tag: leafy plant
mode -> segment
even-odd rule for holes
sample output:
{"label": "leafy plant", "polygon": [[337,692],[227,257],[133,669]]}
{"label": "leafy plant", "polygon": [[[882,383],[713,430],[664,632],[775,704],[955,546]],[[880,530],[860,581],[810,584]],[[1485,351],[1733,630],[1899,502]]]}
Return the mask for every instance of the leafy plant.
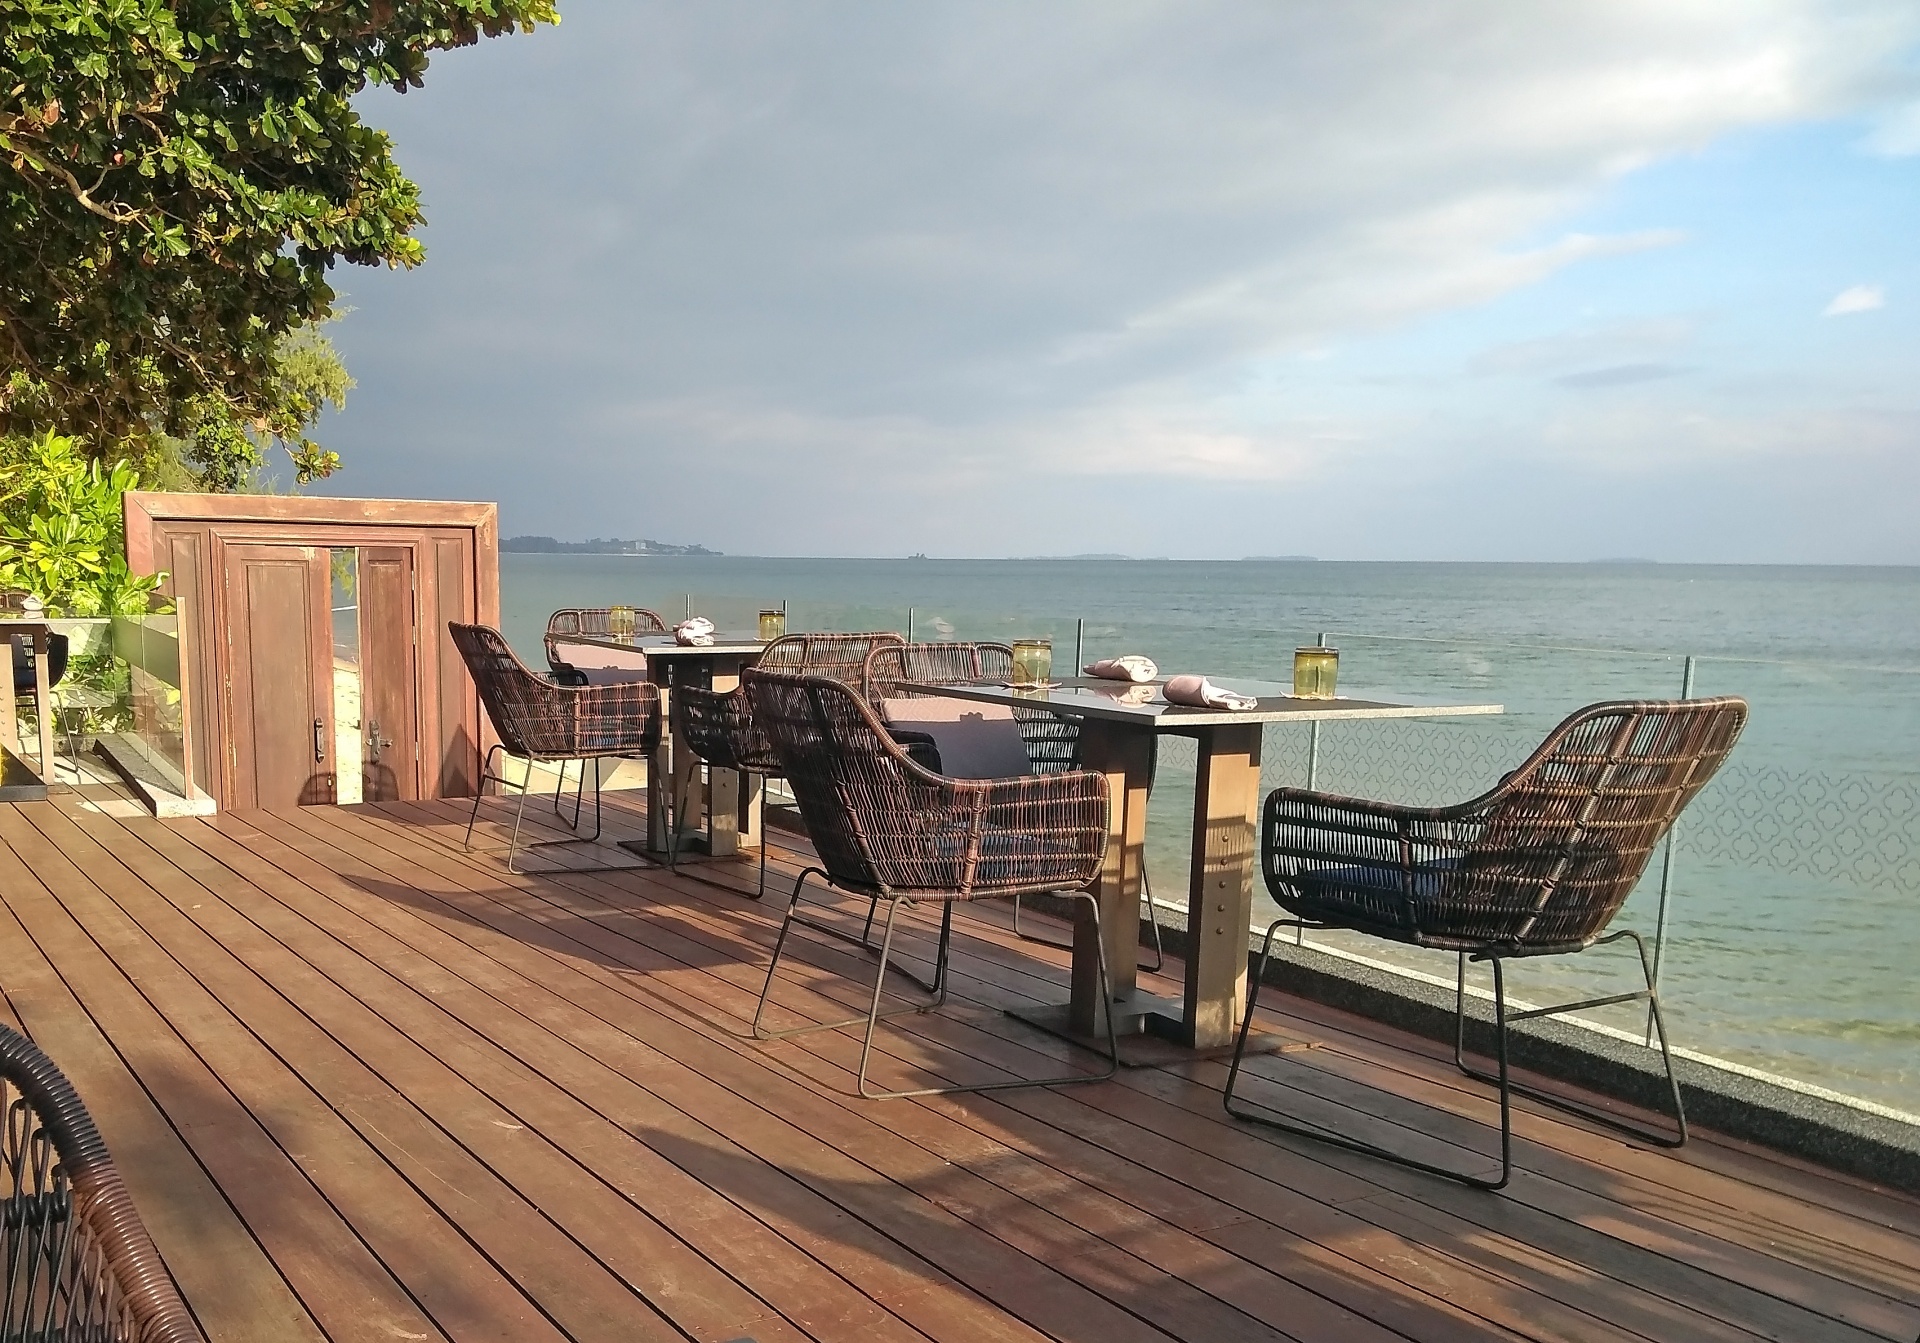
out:
{"label": "leafy plant", "polygon": [[60,431],[82,435],[98,457],[140,459],[154,436],[179,438],[210,483],[244,480],[264,438],[287,442],[303,477],[323,475],[338,462],[303,436],[316,403],[298,388],[282,338],[325,319],[334,309],[328,271],[336,262],[413,267],[423,258],[419,191],[394,162],[390,137],[362,122],[353,98],[368,86],[419,87],[432,53],[558,19],[550,0],[10,0],[0,7],[0,372],[0,435]]}
{"label": "leafy plant", "polygon": [[0,587],[33,593],[53,616],[137,615],[146,612],[161,577],[132,575],[126,563],[122,495],[138,485],[138,475],[124,460],[108,467],[89,457],[72,437],[48,434],[0,439]]}

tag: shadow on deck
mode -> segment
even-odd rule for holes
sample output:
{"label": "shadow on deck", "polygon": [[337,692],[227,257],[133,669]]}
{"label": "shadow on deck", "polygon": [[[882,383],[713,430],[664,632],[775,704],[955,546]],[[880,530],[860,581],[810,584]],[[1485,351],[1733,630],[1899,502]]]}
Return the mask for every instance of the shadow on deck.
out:
{"label": "shadow on deck", "polygon": [[[510,877],[495,854],[460,851],[461,806],[428,802],[131,822],[45,802],[0,809],[0,1010],[61,1062],[96,1115],[166,1259],[213,1343],[259,1339],[640,1340],[1192,1340],[1903,1340],[1920,1330],[1920,1202],[1704,1135],[1679,1154],[1641,1147],[1555,1112],[1522,1105],[1511,1190],[1487,1195],[1317,1145],[1250,1131],[1221,1113],[1222,1063],[1131,1070],[1097,1085],[920,1101],[865,1102],[849,1096],[859,1039],[834,1032],[763,1045],[745,1037],[780,908],[752,903],[749,863]],[[1321,1047],[1256,1060],[1254,1098],[1342,1130],[1493,1166],[1495,1107],[1428,1042],[1299,1002],[1267,1023]],[[1003,1008],[1064,997],[1065,955],[1012,938],[1001,907],[961,910],[954,1001],[942,1014],[898,1019],[879,1036],[881,1084],[987,1080],[1097,1060],[1005,1017]],[[871,964],[857,949],[810,935],[775,999],[792,1024],[857,1011]],[[907,951],[926,969],[932,922],[915,917]],[[609,839],[639,828],[616,801]]]}

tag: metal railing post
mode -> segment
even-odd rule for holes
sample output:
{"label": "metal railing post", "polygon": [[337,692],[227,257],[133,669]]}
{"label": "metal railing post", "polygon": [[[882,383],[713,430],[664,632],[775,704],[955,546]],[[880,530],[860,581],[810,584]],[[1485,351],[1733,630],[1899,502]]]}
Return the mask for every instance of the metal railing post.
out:
{"label": "metal railing post", "polygon": [[[1321,724],[1317,719],[1309,723],[1309,734],[1306,787],[1309,791],[1317,788],[1317,776],[1319,757]],[[1295,934],[1296,945],[1304,945],[1304,927],[1296,927]],[[1316,636],[1316,646],[1326,647],[1327,632],[1323,631]]]}
{"label": "metal railing post", "polygon": [[1076,618],[1075,656],[1072,675],[1079,676],[1083,665],[1084,618]]}
{"label": "metal railing post", "polygon": [[910,643],[913,641],[913,619],[914,609],[910,605],[907,609],[905,632],[905,640]]}
{"label": "metal railing post", "polygon": [[[1675,863],[1675,851],[1679,822],[1676,817],[1663,842],[1662,864],[1650,978],[1653,989],[1658,990],[1668,924],[1669,906]],[[1684,658],[1681,699],[1692,699],[1695,680],[1696,658],[1690,655]],[[1651,1047],[1654,1036],[1653,1008],[1650,1003],[1646,1031],[1646,1044]]]}

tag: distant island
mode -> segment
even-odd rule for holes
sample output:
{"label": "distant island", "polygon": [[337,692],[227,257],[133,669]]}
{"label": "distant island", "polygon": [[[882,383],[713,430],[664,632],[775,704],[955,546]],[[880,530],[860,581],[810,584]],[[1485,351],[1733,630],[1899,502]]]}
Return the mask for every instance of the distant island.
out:
{"label": "distant island", "polygon": [[562,542],[550,536],[522,535],[503,539],[499,544],[499,551],[511,553],[652,555],[713,556],[724,554],[698,545],[673,545],[649,539],[631,540],[595,538],[580,542]]}
{"label": "distant island", "polygon": [[1248,556],[1243,558],[1243,562],[1288,563],[1305,562],[1317,562],[1317,557],[1309,555],[1279,555],[1277,556]]}

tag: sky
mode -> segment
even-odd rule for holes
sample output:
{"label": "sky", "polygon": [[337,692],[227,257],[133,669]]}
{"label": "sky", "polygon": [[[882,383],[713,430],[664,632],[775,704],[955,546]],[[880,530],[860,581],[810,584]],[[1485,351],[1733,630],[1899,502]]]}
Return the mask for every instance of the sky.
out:
{"label": "sky", "polygon": [[1134,3],[562,0],[560,26],[439,55],[420,90],[361,97],[424,195],[427,263],[413,272],[341,267],[334,279],[349,312],[330,329],[358,386],[317,435],[347,461],[330,494],[499,500],[504,534],[641,537],[749,554],[994,556],[1105,553],[1198,558],[1307,554],[1329,559],[1917,564],[1920,554],[1920,7],[1909,0],[1567,0],[1550,7],[1494,3]]}

